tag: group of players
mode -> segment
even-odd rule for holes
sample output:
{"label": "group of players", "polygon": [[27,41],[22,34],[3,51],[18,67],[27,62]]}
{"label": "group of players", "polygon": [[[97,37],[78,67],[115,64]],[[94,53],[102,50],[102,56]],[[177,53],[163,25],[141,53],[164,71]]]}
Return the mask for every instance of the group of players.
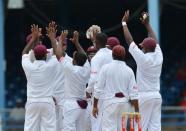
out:
{"label": "group of players", "polygon": [[[129,11],[127,10],[124,15],[122,22],[123,29],[126,42],[129,46],[129,51],[135,60],[137,65],[137,74],[136,79],[131,68],[126,65],[125,60],[125,48],[121,46],[119,40],[114,37],[107,38],[106,34],[101,32],[101,27],[94,25],[87,30],[86,37],[92,41],[93,46],[89,47],[86,53],[79,43],[79,33],[74,30],[73,38],[69,39],[77,49],[73,54],[73,58],[69,57],[66,52],[68,39],[68,31],[66,30],[62,31],[60,36],[56,38],[57,30],[56,31],[57,26],[55,22],[52,22],[46,27],[47,35],[51,42],[52,48],[48,49],[39,41],[42,29],[35,25],[31,25],[31,34],[27,40],[27,44],[22,52],[22,64],[27,80],[27,98],[24,131],[121,131],[121,121],[123,112],[139,112],[141,115],[141,119],[142,131],[161,131],[161,106],[162,100],[159,92],[160,88],[160,77],[163,59],[161,50],[154,33],[149,23],[149,17],[147,12],[142,13],[141,21],[148,31],[148,37],[143,40],[143,42],[139,44],[140,49],[135,43],[128,29],[127,24],[129,17]],[[135,117],[136,121],[139,121],[139,117]]]}

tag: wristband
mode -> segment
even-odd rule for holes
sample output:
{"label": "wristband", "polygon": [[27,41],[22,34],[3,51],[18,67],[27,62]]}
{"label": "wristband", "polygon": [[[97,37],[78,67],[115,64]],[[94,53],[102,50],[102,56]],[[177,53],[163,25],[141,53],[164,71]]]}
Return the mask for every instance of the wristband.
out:
{"label": "wristband", "polygon": [[126,22],[123,21],[122,24],[122,26],[126,26],[127,25]]}

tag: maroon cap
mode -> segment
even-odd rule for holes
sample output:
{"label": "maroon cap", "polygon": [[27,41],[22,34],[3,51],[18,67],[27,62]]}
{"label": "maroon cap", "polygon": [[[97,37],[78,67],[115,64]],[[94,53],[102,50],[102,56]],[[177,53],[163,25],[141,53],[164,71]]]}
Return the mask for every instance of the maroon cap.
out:
{"label": "maroon cap", "polygon": [[97,52],[97,48],[96,50],[95,46],[91,46],[87,49],[87,53]]}
{"label": "maroon cap", "polygon": [[116,45],[112,50],[113,57],[114,56],[121,58],[124,58],[126,53],[125,50],[125,48],[124,47],[120,45]]}
{"label": "maroon cap", "polygon": [[47,50],[46,46],[41,44],[40,44],[36,46],[35,45],[34,51],[35,57],[41,59],[48,53]]}
{"label": "maroon cap", "polygon": [[156,40],[153,39],[153,38],[147,37],[149,38],[145,38],[142,43],[141,46],[142,48],[151,49],[149,50],[154,50],[156,47],[156,42],[157,44]]}
{"label": "maroon cap", "polygon": [[114,37],[109,37],[107,40],[107,45],[109,45],[112,50],[113,48],[114,47],[117,45],[120,45],[120,42],[118,38]]}

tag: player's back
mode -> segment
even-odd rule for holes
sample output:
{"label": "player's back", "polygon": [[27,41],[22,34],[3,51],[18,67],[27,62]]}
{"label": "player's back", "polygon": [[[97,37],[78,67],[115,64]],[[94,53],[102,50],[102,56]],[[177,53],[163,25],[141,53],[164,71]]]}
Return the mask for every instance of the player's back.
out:
{"label": "player's back", "polygon": [[85,64],[83,66],[71,65],[70,66],[70,62],[68,62],[70,67],[70,69],[66,70],[65,73],[65,99],[83,99],[85,95],[85,93],[86,85],[89,79],[90,75],[90,65],[88,61],[88,59]]}
{"label": "player's back", "polygon": [[134,80],[134,74],[131,68],[128,67],[125,62],[116,60],[113,60],[111,63],[104,65],[101,71],[103,70],[105,75],[105,77],[104,75],[106,81],[105,84],[105,94],[104,92],[105,97],[103,98],[113,98],[115,95],[115,93],[122,92],[125,96],[125,97],[129,99],[129,87],[131,86],[131,82],[133,78]]}
{"label": "player's back", "polygon": [[158,44],[155,50],[155,52],[151,52],[147,53],[144,55],[143,64],[139,64],[137,68],[137,83],[139,87],[139,91],[141,92],[148,91],[159,91],[160,89],[160,78],[162,66],[163,60],[163,58],[161,50]]}
{"label": "player's back", "polygon": [[57,63],[57,61],[56,57],[52,57],[51,59],[47,61],[41,60],[36,60],[32,63],[27,61],[22,60],[22,65],[26,75],[27,81],[27,97],[34,98],[36,98],[49,97],[53,95],[53,90],[52,86],[54,77],[56,72],[55,67]]}

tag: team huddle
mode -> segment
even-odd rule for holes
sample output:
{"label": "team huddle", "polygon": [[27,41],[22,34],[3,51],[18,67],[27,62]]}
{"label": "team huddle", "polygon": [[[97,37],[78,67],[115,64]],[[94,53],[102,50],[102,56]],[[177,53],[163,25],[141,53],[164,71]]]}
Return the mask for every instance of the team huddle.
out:
{"label": "team huddle", "polygon": [[[26,109],[24,131],[122,131],[122,112],[135,112],[141,114],[135,116],[135,131],[137,131],[137,123],[140,121],[142,127],[142,131],[161,131],[161,107],[162,99],[159,92],[160,88],[160,77],[163,59],[163,55],[154,33],[149,23],[149,13],[143,12],[140,19],[142,23],[148,31],[148,37],[146,38],[137,46],[134,41],[127,26],[127,24],[129,17],[129,12],[127,9],[122,20],[122,24],[125,40],[129,47],[129,51],[136,62],[137,68],[136,78],[131,68],[126,64],[125,60],[126,52],[124,48],[116,37],[107,37],[106,33],[102,33],[101,28],[96,25],[92,25],[87,31],[86,35],[87,39],[90,39],[93,45],[85,52],[79,41],[79,31],[74,31],[72,38],[68,39],[68,30],[63,30],[57,38],[57,27],[56,23],[52,21],[46,28],[47,36],[50,39],[52,48],[48,50],[46,47],[40,40],[42,29],[35,25],[31,25],[31,33],[27,38],[27,44],[22,52],[22,64],[27,80],[27,102],[25,108]],[[66,53],[69,40],[73,43],[76,48],[72,58]]]}

